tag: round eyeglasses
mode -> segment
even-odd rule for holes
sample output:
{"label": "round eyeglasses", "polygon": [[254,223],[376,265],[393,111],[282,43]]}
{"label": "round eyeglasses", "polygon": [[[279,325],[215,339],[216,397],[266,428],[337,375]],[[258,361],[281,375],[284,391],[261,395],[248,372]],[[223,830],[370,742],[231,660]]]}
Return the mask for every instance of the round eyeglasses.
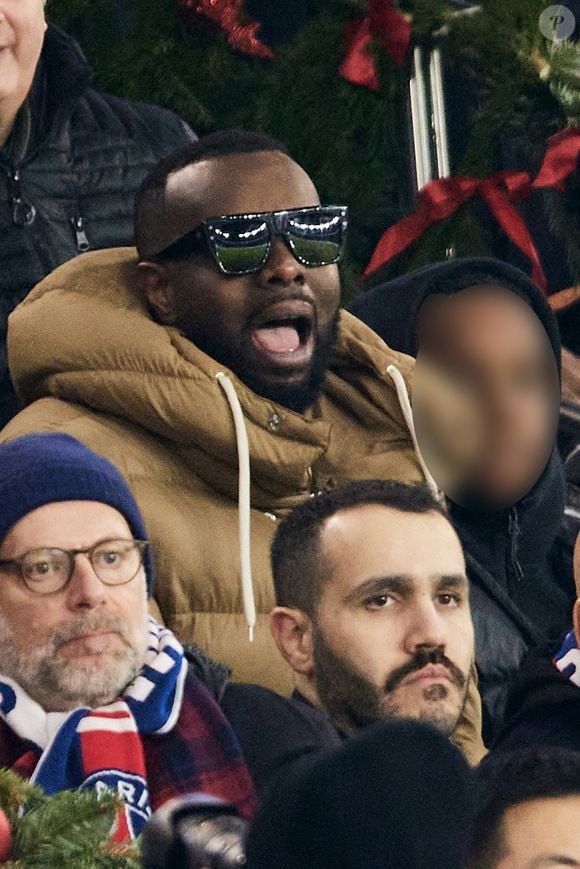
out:
{"label": "round eyeglasses", "polygon": [[0,569],[11,569],[16,571],[30,591],[40,594],[49,594],[62,590],[72,578],[75,568],[76,557],[81,554],[87,556],[98,579],[107,586],[113,586],[126,584],[136,577],[143,562],[143,554],[149,542],[141,540],[114,539],[101,541],[88,548],[68,550],[48,547],[29,550],[15,560],[0,560]]}

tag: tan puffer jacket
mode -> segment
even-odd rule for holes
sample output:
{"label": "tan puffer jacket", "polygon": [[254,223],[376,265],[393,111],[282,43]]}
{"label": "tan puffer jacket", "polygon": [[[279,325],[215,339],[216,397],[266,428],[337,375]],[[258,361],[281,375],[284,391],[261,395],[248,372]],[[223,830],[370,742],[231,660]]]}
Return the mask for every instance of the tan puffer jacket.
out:
{"label": "tan puffer jacket", "polygon": [[[301,415],[258,396],[174,329],[155,324],[135,290],[136,255],[133,247],[89,252],[65,264],[39,283],[9,318],[9,354],[12,376],[20,397],[29,405],[2,430],[1,441],[37,431],[62,430],[113,461],[127,478],[142,511],[155,559],[155,597],[165,621],[183,641],[195,641],[211,656],[230,665],[236,680],[255,682],[285,692],[291,689],[291,675],[270,638],[267,615],[274,602],[268,552],[278,518],[313,492],[356,479],[379,478],[415,481],[424,479],[388,368],[394,364],[407,381],[413,365],[412,358],[390,350],[378,336],[353,316],[343,311],[337,348],[317,410]],[[238,453],[237,438],[248,437],[250,480],[249,539],[257,619],[254,642],[250,643],[242,604],[238,499],[239,459],[244,463],[243,449]],[[223,370],[235,392],[243,417],[236,428],[230,402],[216,375]]]}

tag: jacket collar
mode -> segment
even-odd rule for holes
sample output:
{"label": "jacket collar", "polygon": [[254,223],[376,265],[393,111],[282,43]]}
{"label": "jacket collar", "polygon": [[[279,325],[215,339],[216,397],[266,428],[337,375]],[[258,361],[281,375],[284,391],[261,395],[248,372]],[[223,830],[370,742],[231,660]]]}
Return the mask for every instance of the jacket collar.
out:
{"label": "jacket collar", "polygon": [[[169,453],[181,461],[166,471],[180,479],[184,462],[213,489],[235,500],[238,486],[238,458],[232,414],[216,377],[225,368],[173,329],[153,322],[135,289],[136,257],[133,247],[91,252],[64,264],[35,287],[11,318],[10,356],[16,388],[26,401],[51,395],[128,423],[137,431],[171,447]],[[316,413],[298,414],[252,392],[232,371],[226,371],[241,405],[248,436],[252,477],[252,506],[262,509],[288,510],[312,492],[312,465],[328,465],[328,478],[337,473],[337,464],[351,466],[351,476],[377,475],[380,457],[391,450],[413,450],[387,367],[394,363],[408,380],[414,360],[393,351],[363,323],[343,311],[337,345]]]}
{"label": "jacket collar", "polygon": [[14,129],[5,148],[8,159],[15,166],[20,166],[34,157],[51,132],[60,129],[70,116],[79,99],[89,85],[92,75],[86,59],[77,43],[57,27],[49,23],[46,33],[41,54],[30,91],[17,117]]}

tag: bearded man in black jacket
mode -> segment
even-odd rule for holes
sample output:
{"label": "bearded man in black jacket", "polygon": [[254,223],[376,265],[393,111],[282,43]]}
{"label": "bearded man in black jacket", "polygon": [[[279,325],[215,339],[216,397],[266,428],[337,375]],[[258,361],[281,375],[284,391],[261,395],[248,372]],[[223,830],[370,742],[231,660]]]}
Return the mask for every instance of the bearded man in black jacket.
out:
{"label": "bearded man in black jacket", "polygon": [[[490,745],[502,727],[510,679],[516,675],[529,650],[558,642],[566,629],[574,594],[571,563],[572,541],[561,536],[565,499],[565,481],[560,458],[554,444],[559,400],[560,342],[556,319],[540,289],[519,269],[489,258],[467,258],[436,263],[369,290],[357,298],[350,309],[394,348],[417,356],[413,408],[416,412],[422,352],[443,368],[484,409],[491,433],[481,451],[481,464],[471,484],[479,493],[479,500],[441,484],[448,497],[449,514],[465,549],[476,641],[476,658],[483,706],[485,743]],[[464,432],[456,426],[457,441],[463,446]],[[429,444],[418,439],[426,457]],[[415,414],[420,436],[419,416]]]}
{"label": "bearded man in black jacket", "polygon": [[174,114],[158,107],[128,101],[96,92],[90,86],[91,74],[85,58],[74,41],[44,20],[43,0],[0,0],[0,263],[0,428],[19,410],[8,373],[6,354],[7,316],[32,287],[55,268],[84,250],[133,244],[133,196],[146,174],[164,155],[196,138],[186,124]]}

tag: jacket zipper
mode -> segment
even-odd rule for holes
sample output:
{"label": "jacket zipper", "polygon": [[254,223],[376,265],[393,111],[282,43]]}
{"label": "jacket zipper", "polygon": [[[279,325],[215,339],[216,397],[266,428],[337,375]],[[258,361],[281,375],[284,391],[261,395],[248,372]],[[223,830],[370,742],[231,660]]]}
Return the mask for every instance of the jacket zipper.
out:
{"label": "jacket zipper", "polygon": [[78,252],[87,252],[90,248],[90,244],[84,226],[84,219],[81,215],[70,219],[75,233],[76,244]]}
{"label": "jacket zipper", "polygon": [[14,225],[21,226],[29,226],[34,222],[36,215],[36,208],[22,199],[22,192],[20,171],[17,167],[8,171],[10,200],[12,211],[12,221]]}
{"label": "jacket zipper", "polygon": [[518,583],[522,582],[524,578],[523,570],[518,558],[518,540],[520,532],[519,519],[517,509],[515,506],[510,509],[508,524],[508,530],[510,541],[510,563]]}

